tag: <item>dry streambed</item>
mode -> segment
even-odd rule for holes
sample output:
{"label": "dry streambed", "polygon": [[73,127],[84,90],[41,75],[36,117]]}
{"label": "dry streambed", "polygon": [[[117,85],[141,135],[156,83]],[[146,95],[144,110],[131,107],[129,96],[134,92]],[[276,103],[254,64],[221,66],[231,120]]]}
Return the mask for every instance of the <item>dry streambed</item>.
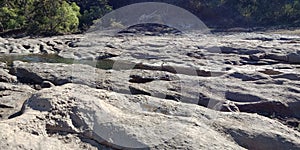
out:
{"label": "dry streambed", "polygon": [[[300,115],[300,37],[293,35],[288,35],[268,33],[220,33],[213,35],[191,33],[186,35],[150,36],[134,36],[122,35],[114,36],[89,34],[81,36],[58,37],[35,39],[1,39],[1,53],[8,55],[0,60],[7,62],[0,65],[0,116],[1,136],[0,150],[18,147],[22,149],[41,149],[50,144],[46,149],[123,149],[129,148],[164,149],[300,149],[299,121]],[[50,56],[28,55],[33,53],[59,54]],[[15,56],[11,53],[27,54],[27,57]],[[15,45],[25,49],[19,51],[14,50]],[[24,139],[33,139],[29,141]]]}

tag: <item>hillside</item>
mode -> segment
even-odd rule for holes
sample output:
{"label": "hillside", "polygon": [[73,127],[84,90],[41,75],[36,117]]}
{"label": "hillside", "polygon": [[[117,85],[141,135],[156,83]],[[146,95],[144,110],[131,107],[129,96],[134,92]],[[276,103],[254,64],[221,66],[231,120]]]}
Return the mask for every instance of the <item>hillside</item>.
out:
{"label": "hillside", "polygon": [[248,1],[240,0],[214,0],[210,1],[200,0],[154,0],[150,1],[142,0],[88,0],[84,1],[72,0],[56,0],[52,2],[48,1],[26,0],[15,0],[11,1],[1,1],[0,6],[0,11],[2,15],[0,15],[0,32],[5,32],[13,30],[21,31],[28,35],[49,35],[84,32],[92,25],[94,21],[111,11],[130,4],[141,2],[161,2],[171,4],[187,10],[191,12],[204,22],[208,26],[212,28],[233,28],[237,27],[250,28],[255,28],[259,27],[264,28],[274,27],[278,28],[299,27],[300,15],[300,4],[298,0],[276,0],[271,2],[266,0],[252,0]]}

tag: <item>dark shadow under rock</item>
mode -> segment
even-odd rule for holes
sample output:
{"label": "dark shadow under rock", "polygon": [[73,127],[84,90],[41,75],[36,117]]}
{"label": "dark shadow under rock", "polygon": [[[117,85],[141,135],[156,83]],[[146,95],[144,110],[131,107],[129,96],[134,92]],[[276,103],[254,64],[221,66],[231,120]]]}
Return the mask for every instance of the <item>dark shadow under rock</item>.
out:
{"label": "dark shadow under rock", "polygon": [[128,27],[128,28],[118,32],[118,34],[136,34],[152,36],[157,36],[165,34],[171,34],[178,35],[182,34],[182,32],[174,28],[170,27],[169,26],[155,23],[147,23],[143,24],[139,24]]}
{"label": "dark shadow under rock", "polygon": [[240,79],[243,81],[253,81],[265,79],[269,79],[267,77],[257,74],[249,74],[243,73],[235,72],[231,74],[229,74],[229,76]]}
{"label": "dark shadow under rock", "polygon": [[263,99],[258,96],[253,95],[244,93],[235,92],[227,91],[225,94],[225,98],[232,101],[237,102],[259,102],[263,100]]}
{"label": "dark shadow under rock", "polygon": [[257,113],[264,116],[271,117],[283,117],[283,118],[287,117],[292,118],[292,117],[296,117],[294,113],[290,108],[289,106],[281,102],[272,101],[270,102],[261,102],[245,104],[236,104],[240,111],[242,112],[253,113]]}

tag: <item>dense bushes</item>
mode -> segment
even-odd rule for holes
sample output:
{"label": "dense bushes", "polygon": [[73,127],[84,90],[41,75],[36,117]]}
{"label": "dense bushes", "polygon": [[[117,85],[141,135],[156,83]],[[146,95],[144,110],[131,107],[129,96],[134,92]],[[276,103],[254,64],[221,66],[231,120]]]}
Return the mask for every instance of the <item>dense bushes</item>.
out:
{"label": "dense bushes", "polygon": [[[269,26],[276,26],[280,25],[289,26],[300,26],[300,0],[240,0],[151,0],[153,1],[170,3],[186,9],[192,12],[208,25],[210,26],[225,27],[238,27]],[[144,2],[148,0],[110,0],[110,2],[113,6],[120,7],[129,4],[139,2]]]}
{"label": "dense bushes", "polygon": [[[218,1],[213,4],[211,8],[216,15],[223,20],[229,20],[228,25],[241,26],[276,26],[280,25],[299,26],[300,16],[300,5],[299,0],[271,0],[273,1],[265,0],[215,0],[210,2]],[[224,21],[223,24],[227,22]],[[197,1],[199,0],[192,0]]]}
{"label": "dense bushes", "polygon": [[23,32],[27,32],[28,34],[49,35],[71,33],[73,33],[84,29],[91,25],[93,20],[97,19],[112,9],[107,5],[107,0],[68,0],[70,1],[62,0],[0,0],[0,32],[4,32],[14,30],[23,30]]}
{"label": "dense bushes", "polygon": [[[28,32],[28,34],[50,34],[73,33],[79,31],[83,31],[87,29],[92,25],[94,20],[99,18],[103,15],[112,10],[126,5],[138,2],[147,2],[148,0],[0,0],[0,32],[3,32],[13,30],[20,30]],[[150,0],[152,1],[170,3],[186,9],[195,14],[209,26],[224,27],[242,27],[265,26],[278,26],[282,25],[287,26],[300,26],[300,0],[225,0]]]}
{"label": "dense bushes", "polygon": [[11,29],[20,28],[24,26],[26,21],[26,18],[24,14],[24,9],[20,9],[19,7],[20,7],[22,3],[18,3],[14,1],[4,0],[2,0],[0,4],[0,31],[3,31],[7,29]]}
{"label": "dense bushes", "polygon": [[[211,21],[217,25],[234,26],[244,26],[248,27],[257,26],[275,26],[282,25],[295,26],[299,26],[300,16],[300,5],[299,0],[271,0],[273,1],[267,0],[212,0],[208,2],[203,2],[203,0],[189,0],[195,3],[201,3],[202,8],[207,7],[210,11],[216,18],[210,18],[207,16],[200,14],[202,13],[206,14],[198,8],[194,7],[192,9],[197,15],[209,21]],[[191,5],[196,6],[198,5]]]}
{"label": "dense bushes", "polygon": [[81,8],[80,10],[81,16],[79,17],[80,21],[79,27],[81,30],[85,30],[89,28],[93,23],[93,21],[99,18],[112,10],[112,7],[108,5],[108,0],[71,0],[69,1],[74,2]]}
{"label": "dense bushes", "polygon": [[80,8],[74,3],[69,4],[65,1],[58,1],[45,0],[41,1],[37,1],[33,2],[33,6],[35,7],[32,12],[31,17],[28,18],[29,20],[27,29],[33,33],[51,34],[66,33],[76,32],[78,28],[79,22],[78,16],[80,16],[79,12]]}

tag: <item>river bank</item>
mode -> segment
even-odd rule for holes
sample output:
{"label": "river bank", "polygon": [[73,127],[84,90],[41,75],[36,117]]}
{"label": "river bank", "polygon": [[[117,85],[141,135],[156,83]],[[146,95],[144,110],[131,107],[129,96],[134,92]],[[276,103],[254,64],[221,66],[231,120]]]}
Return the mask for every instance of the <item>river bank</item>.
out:
{"label": "river bank", "polygon": [[220,32],[212,34],[196,32],[177,35],[172,34],[154,35],[150,33],[134,34],[130,33],[114,34],[101,32],[78,35],[73,35],[39,38],[0,38],[0,108],[0,125],[2,129],[0,149],[19,147],[23,149],[30,148],[46,148],[40,142],[54,143],[49,149],[63,148],[68,149],[121,149],[128,148],[173,149],[177,148],[192,149],[225,149],[295,149],[300,148],[299,120],[300,116],[300,36],[296,34],[267,32]]}

